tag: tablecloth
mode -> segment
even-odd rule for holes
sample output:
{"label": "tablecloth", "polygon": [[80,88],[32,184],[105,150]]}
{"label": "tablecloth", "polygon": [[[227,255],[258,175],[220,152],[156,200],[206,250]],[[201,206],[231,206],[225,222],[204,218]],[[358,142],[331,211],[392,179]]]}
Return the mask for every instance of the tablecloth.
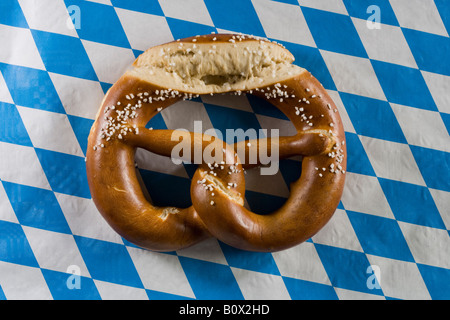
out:
{"label": "tablecloth", "polygon": [[[159,299],[294,300],[317,299],[449,299],[450,294],[450,4],[447,0],[180,0],[0,0],[0,299]],[[104,94],[142,52],[150,47],[180,38],[213,32],[236,32],[264,37],[284,45],[295,57],[294,63],[309,70],[325,87],[336,104],[344,123],[348,153],[348,168],[344,193],[338,208],[329,223],[308,241],[287,250],[271,253],[256,253],[237,250],[213,238],[187,249],[164,253],[141,249],[123,239],[108,226],[93,204],[86,179],[85,158],[88,134]],[[252,128],[278,128],[281,135],[292,133],[292,124],[272,106],[249,95],[203,96],[175,104],[151,120],[152,128],[193,128],[193,121],[202,121],[203,129]],[[168,159],[138,150],[136,163],[153,201],[160,205],[186,206],[190,205],[189,188],[195,167],[186,164],[176,166]],[[251,170],[246,177],[246,203],[254,212],[267,213],[281,206],[289,195],[289,184],[300,176],[300,158],[281,160],[279,172],[272,176],[261,176]]]}

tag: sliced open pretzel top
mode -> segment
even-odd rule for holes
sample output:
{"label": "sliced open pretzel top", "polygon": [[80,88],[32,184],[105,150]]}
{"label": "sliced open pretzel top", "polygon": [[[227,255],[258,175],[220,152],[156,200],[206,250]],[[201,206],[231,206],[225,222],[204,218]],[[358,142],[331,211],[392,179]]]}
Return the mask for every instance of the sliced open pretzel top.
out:
{"label": "sliced open pretzel top", "polygon": [[[263,39],[240,35],[213,35],[183,39],[149,49],[136,60],[133,68],[125,73],[107,93],[91,130],[87,155],[87,174],[93,200],[102,215],[118,233],[131,242],[151,250],[170,251],[190,246],[210,236],[241,249],[259,251],[274,251],[288,248],[309,239],[331,218],[340,200],[344,185],[346,165],[346,155],[344,130],[336,107],[324,88],[308,71],[292,64],[293,55],[280,45]],[[261,145],[274,146],[266,140],[252,140],[229,145],[214,137],[170,130],[150,130],[144,127],[152,117],[177,101],[198,95],[231,92],[253,94],[268,100],[286,115],[293,123],[297,131],[295,136],[279,138],[276,146],[280,159],[303,154],[301,177],[290,186],[291,194],[283,206],[271,214],[261,216],[244,208],[245,184],[243,169],[253,166],[245,161],[253,149]],[[139,183],[134,164],[134,153],[138,147],[170,158],[173,149],[179,141],[172,139],[175,133],[181,139],[187,139],[202,149],[216,147],[223,152],[223,162],[201,163],[194,175],[191,186],[192,206],[188,208],[154,207],[146,198]],[[237,150],[244,150],[244,155],[237,156]],[[189,160],[193,155],[183,155]]]}
{"label": "sliced open pretzel top", "polygon": [[136,61],[133,69],[128,73],[151,83],[182,92],[188,92],[196,94],[206,94],[250,90],[263,87],[284,80],[301,73],[306,70],[292,64],[294,57],[290,52],[278,44],[266,40],[253,37],[237,35],[207,35],[209,36],[193,37],[151,48],[142,54]]}

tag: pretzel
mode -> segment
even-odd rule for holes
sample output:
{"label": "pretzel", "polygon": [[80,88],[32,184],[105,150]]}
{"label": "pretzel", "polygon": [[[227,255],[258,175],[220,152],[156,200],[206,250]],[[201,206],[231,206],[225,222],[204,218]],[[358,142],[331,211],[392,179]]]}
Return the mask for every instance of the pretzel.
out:
{"label": "pretzel", "polygon": [[[138,57],[131,68],[111,87],[105,96],[89,135],[86,162],[88,181],[93,200],[99,211],[112,228],[127,240],[143,248],[158,251],[171,251],[185,248],[211,237],[243,250],[270,252],[287,249],[309,239],[327,223],[338,206],[344,187],[346,164],[346,154],[344,130],[337,108],[321,84],[306,70],[293,64],[294,58],[283,46],[265,39],[244,35],[213,34],[186,38],[151,48]],[[253,94],[269,101],[291,120],[297,132],[294,136],[279,137],[277,145],[280,159],[301,155],[301,177],[291,184],[289,197],[279,209],[267,215],[254,214],[244,206],[245,185],[244,170],[262,164],[245,161],[259,146],[267,145],[270,153],[274,138],[242,141],[231,146],[214,136],[177,130],[152,130],[145,127],[149,120],[164,109],[178,101],[206,94],[226,93]],[[160,155],[171,157],[177,144],[184,139],[203,151],[213,148],[222,161],[210,162],[202,161],[193,175],[190,191],[192,206],[186,208],[152,206],[141,185],[135,165],[135,153],[138,147]],[[186,152],[179,157],[192,161],[194,154]],[[244,150],[244,155],[238,155],[237,150]]]}

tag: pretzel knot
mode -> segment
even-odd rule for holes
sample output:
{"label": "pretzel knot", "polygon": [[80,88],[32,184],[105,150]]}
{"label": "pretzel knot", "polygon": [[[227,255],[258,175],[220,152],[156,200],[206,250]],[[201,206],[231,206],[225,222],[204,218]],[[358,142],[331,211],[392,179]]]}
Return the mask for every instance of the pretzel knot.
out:
{"label": "pretzel knot", "polygon": [[[184,39],[149,49],[136,60],[133,68],[125,73],[111,88],[105,97],[90,133],[86,163],[88,179],[92,197],[99,211],[114,230],[130,242],[147,249],[161,251],[173,251],[190,246],[212,236],[227,244],[244,250],[272,252],[289,248],[306,240],[316,233],[329,221],[337,207],[344,187],[346,164],[345,136],[339,113],[325,89],[308,71],[292,64],[293,56],[284,47],[263,39],[241,35],[207,35]],[[253,94],[269,101],[289,118],[298,132],[293,136],[248,140],[229,145],[216,137],[182,130],[152,130],[145,127],[151,118],[177,101],[200,95],[226,92]],[[192,206],[186,208],[156,207],[146,198],[136,172],[134,156],[137,148],[173,158],[175,150],[181,141],[188,142],[191,148],[175,155],[194,163],[196,150],[212,155],[210,160],[202,158],[192,179],[190,191]],[[291,184],[289,197],[279,209],[269,214],[262,215],[250,211],[244,206],[245,186],[244,169],[263,164],[248,160],[262,150],[268,153],[278,153],[279,160],[298,155],[303,156],[301,177]]]}

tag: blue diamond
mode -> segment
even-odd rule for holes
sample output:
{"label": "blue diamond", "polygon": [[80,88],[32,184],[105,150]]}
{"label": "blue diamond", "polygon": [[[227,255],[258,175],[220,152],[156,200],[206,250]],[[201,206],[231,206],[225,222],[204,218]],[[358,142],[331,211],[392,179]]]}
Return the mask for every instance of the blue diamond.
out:
{"label": "blue diamond", "polygon": [[429,190],[425,187],[397,181],[379,178],[378,178],[381,186],[392,210],[397,220],[420,225],[443,229],[445,229],[444,223],[436,206]]}
{"label": "blue diamond", "polygon": [[330,51],[366,58],[368,57],[364,47],[350,17],[346,15],[304,7],[301,8],[318,48]]}
{"label": "blue diamond", "polygon": [[34,267],[39,267],[38,263],[30,246],[21,225],[14,223],[0,220],[0,261],[4,261],[13,263],[23,265]]}
{"label": "blue diamond", "polygon": [[75,6],[79,7],[80,13],[80,28],[76,29],[80,38],[83,39],[115,46],[130,48],[130,45],[121,23],[113,6],[86,1],[74,0],[65,0],[66,7]]}
{"label": "blue diamond", "polygon": [[221,300],[225,299],[238,300],[244,299],[236,280],[229,266],[179,256],[179,259],[191,287],[197,299],[204,300]]}
{"label": "blue diamond", "polygon": [[356,95],[341,92],[340,94],[342,101],[355,129],[358,134],[375,138],[402,143],[407,143],[406,139],[403,133],[395,115],[389,103],[388,102]]}
{"label": "blue diamond", "polygon": [[414,262],[414,259],[405,240],[397,221],[392,219],[366,214],[348,211],[346,212],[364,251],[366,253],[399,260]]}
{"label": "blue diamond", "polygon": [[87,238],[79,236],[74,236],[75,240],[80,252],[93,279],[115,283],[139,288],[143,288],[143,285],[137,272],[133,262],[125,246],[120,244],[104,241]]}
{"label": "blue diamond", "polygon": [[239,32],[252,35],[265,37],[265,33],[251,1],[249,0],[231,0],[225,1],[205,0],[205,3],[216,28]]}
{"label": "blue diamond", "polygon": [[16,105],[61,113],[65,113],[65,110],[61,102],[49,75],[48,72],[40,70],[18,66],[4,64],[0,63],[0,70],[4,77],[7,86]]}
{"label": "blue diamond", "polygon": [[55,196],[52,191],[13,183],[5,182],[4,180],[3,184],[11,204],[20,223],[23,225],[49,230],[57,232],[61,232],[70,234],[71,232],[63,213]]}
{"label": "blue diamond", "polygon": [[420,71],[416,69],[379,61],[371,60],[375,72],[378,78],[380,84],[389,102],[395,103],[428,110],[437,111],[437,108]]}
{"label": "blue diamond", "polygon": [[90,60],[80,39],[64,35],[34,30],[31,31],[47,71],[90,80],[98,81],[97,76],[91,64]]}
{"label": "blue diamond", "polygon": [[33,146],[21,118],[16,106],[6,103],[0,102],[0,113],[2,116],[0,119],[0,141],[16,144],[27,146]]}
{"label": "blue diamond", "polygon": [[41,149],[36,148],[36,153],[53,191],[66,194],[73,195],[85,198],[91,198],[90,192],[87,180],[85,161],[85,158]]}

